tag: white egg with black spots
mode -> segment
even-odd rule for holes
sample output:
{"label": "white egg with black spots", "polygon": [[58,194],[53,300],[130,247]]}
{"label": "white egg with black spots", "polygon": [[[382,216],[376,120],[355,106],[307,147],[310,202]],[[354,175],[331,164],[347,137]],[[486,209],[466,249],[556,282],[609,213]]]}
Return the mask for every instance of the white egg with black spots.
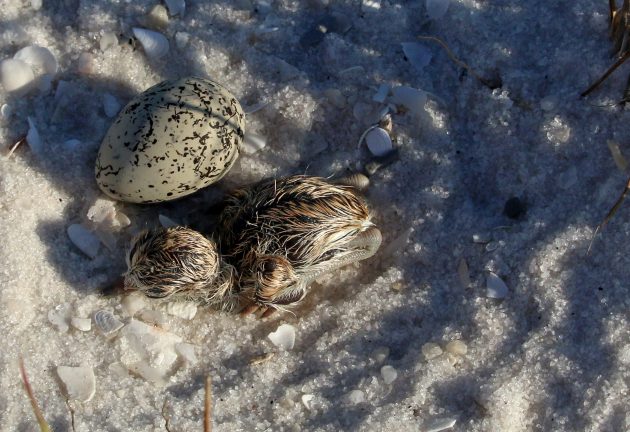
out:
{"label": "white egg with black spots", "polygon": [[237,99],[221,85],[211,80],[193,77],[170,81],[166,81],[150,88],[135,98],[121,111],[106,135],[101,145],[96,162],[95,174],[97,183],[103,192],[117,200],[136,203],[153,203],[181,198],[218,181],[229,171],[239,155],[244,135],[244,113]]}

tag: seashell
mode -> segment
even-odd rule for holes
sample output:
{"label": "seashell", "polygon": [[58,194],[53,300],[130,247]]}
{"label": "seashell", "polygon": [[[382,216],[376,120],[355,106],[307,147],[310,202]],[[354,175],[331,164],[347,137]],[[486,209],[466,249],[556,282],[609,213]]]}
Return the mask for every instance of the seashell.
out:
{"label": "seashell", "polygon": [[246,133],[243,142],[242,149],[245,154],[253,154],[265,148],[266,144],[266,141],[264,137],[260,135],[252,133]]}
{"label": "seashell", "polygon": [[388,385],[392,383],[396,380],[398,374],[395,368],[389,365],[386,365],[381,368],[381,374],[386,385],[387,384]]}
{"label": "seashell", "polygon": [[405,55],[409,61],[418,71],[422,71],[422,69],[428,65],[432,57],[431,51],[425,46],[419,43],[415,42],[403,42],[401,44],[403,51]]}
{"label": "seashell", "polygon": [[375,127],[366,134],[365,139],[367,146],[370,151],[374,156],[381,157],[386,155],[390,153],[393,149],[393,145],[390,137],[388,133],[383,129],[379,127]]}
{"label": "seashell", "polygon": [[184,15],[186,4],[185,0],[165,0],[166,5],[171,16],[172,15],[178,15],[181,17]]}
{"label": "seashell", "polygon": [[100,248],[100,240],[91,231],[79,224],[72,224],[67,229],[67,233],[73,244],[87,256],[93,259],[96,257]]}
{"label": "seashell", "polygon": [[166,55],[169,50],[169,43],[166,37],[162,34],[158,32],[141,28],[133,28],[132,31],[142,46],[147,57],[154,59],[158,59]]}
{"label": "seashell", "polygon": [[104,111],[107,117],[112,118],[116,116],[121,109],[121,105],[115,97],[108,93],[103,94],[103,105]]}
{"label": "seashell", "polygon": [[34,10],[40,10],[43,4],[43,0],[31,0],[31,6],[33,9]]}
{"label": "seashell", "polygon": [[450,428],[454,426],[456,422],[457,418],[436,418],[429,421],[425,424],[423,428],[423,432],[439,432]]}
{"label": "seashell", "polygon": [[416,115],[420,114],[424,111],[424,107],[427,100],[427,95],[424,91],[405,86],[393,87],[391,94],[390,101],[397,105],[402,105]]}
{"label": "seashell", "polygon": [[62,304],[58,305],[53,309],[49,311],[47,317],[50,323],[59,331],[63,333],[67,332],[69,328],[68,323],[70,316],[70,306],[67,302]]}
{"label": "seashell", "polygon": [[118,44],[118,40],[116,34],[113,32],[107,32],[102,35],[100,40],[99,42],[100,50],[103,52],[107,51],[108,49],[117,45]]}
{"label": "seashell", "polygon": [[133,291],[122,299],[121,303],[123,310],[128,316],[132,317],[139,311],[143,309],[146,305],[144,301],[145,297],[141,292]]}
{"label": "seashell", "polygon": [[124,323],[118,319],[110,312],[106,310],[98,310],[94,315],[94,321],[96,325],[103,335],[109,336],[121,329],[124,325]]}
{"label": "seashell", "polygon": [[25,92],[30,89],[30,86],[35,78],[31,67],[23,61],[15,59],[7,59],[0,62],[0,80],[4,89],[8,92]]}
{"label": "seashell", "polygon": [[148,14],[142,20],[142,25],[157,30],[164,30],[168,25],[169,20],[167,11],[165,7],[159,4],[153,7]]}
{"label": "seashell", "polygon": [[304,394],[301,396],[301,400],[303,404],[307,410],[311,410],[312,406],[312,402],[314,398],[314,395],[310,394]]}
{"label": "seashell", "polygon": [[435,20],[443,17],[446,13],[449,7],[450,1],[448,0],[426,0],[426,5],[425,3],[427,13],[430,18]]}
{"label": "seashell", "polygon": [[67,366],[59,366],[57,369],[57,373],[65,388],[65,394],[68,399],[83,402],[87,402],[92,399],[95,393],[95,376],[92,368],[88,366],[71,367]]}
{"label": "seashell", "polygon": [[268,337],[274,345],[285,350],[290,350],[293,348],[295,341],[295,328],[291,325],[287,324],[283,324],[278,327],[276,331],[269,334]]}
{"label": "seashell", "polygon": [[27,133],[26,140],[33,153],[38,154],[42,154],[44,145],[42,140],[36,127],[34,121],[31,117],[27,117],[28,125],[29,123],[29,128]]}
{"label": "seashell", "polygon": [[58,63],[54,55],[47,48],[39,46],[34,45],[23,48],[16,52],[13,59],[22,61],[30,66],[33,71],[36,75],[49,74],[54,75],[58,69]]}
{"label": "seashell", "polygon": [[486,281],[486,296],[490,298],[501,299],[507,296],[508,292],[508,288],[504,281],[495,274],[496,273],[489,272]]}
{"label": "seashell", "polygon": [[0,108],[0,117],[4,118],[2,119],[7,119],[11,116],[12,112],[12,107],[8,104],[4,103]]}
{"label": "seashell", "polygon": [[95,202],[90,207],[87,212],[87,218],[91,221],[98,225],[104,224],[104,223],[111,226],[116,214],[115,202],[108,199],[101,198],[97,198]]}
{"label": "seashell", "polygon": [[452,340],[446,344],[445,349],[448,352],[455,355],[462,356],[466,354],[467,352],[467,346],[463,341],[459,340]]}

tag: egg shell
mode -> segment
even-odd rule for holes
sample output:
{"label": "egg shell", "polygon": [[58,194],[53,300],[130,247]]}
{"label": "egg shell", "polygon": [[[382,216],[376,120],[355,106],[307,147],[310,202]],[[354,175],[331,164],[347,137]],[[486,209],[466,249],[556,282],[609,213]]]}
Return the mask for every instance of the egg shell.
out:
{"label": "egg shell", "polygon": [[96,181],[104,193],[117,200],[135,203],[152,203],[172,200],[188,195],[221,179],[230,169],[238,157],[244,136],[244,113],[237,99],[221,85],[211,80],[194,77],[189,77],[171,81],[165,81],[150,88],[133,99],[119,114],[103,139],[96,161],[95,171]]}

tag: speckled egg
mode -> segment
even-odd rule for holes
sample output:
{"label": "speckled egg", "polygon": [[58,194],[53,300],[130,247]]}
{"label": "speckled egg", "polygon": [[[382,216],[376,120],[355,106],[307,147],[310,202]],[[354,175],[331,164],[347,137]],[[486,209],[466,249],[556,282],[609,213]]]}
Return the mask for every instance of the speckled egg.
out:
{"label": "speckled egg", "polygon": [[237,99],[221,85],[211,80],[193,77],[170,81],[165,81],[150,88],[132,100],[120,113],[108,131],[102,143],[96,160],[95,173],[97,183],[103,192],[115,199],[135,203],[151,203],[172,200],[188,195],[221,179],[229,170],[237,159],[244,136],[244,113]]}

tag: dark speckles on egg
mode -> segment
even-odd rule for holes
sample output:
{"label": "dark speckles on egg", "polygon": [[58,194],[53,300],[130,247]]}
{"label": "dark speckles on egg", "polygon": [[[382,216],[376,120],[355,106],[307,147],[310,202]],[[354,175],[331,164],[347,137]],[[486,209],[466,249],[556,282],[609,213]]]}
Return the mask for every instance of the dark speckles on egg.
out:
{"label": "dark speckles on egg", "polygon": [[[122,110],[106,135],[100,148],[95,171],[97,182],[103,191],[114,198],[132,202],[148,203],[175,199],[194,192],[217,181],[225,175],[237,158],[244,133],[244,114],[236,99],[220,85],[208,80],[191,77],[159,84],[139,95]],[[108,183],[103,183],[106,176]]]}

